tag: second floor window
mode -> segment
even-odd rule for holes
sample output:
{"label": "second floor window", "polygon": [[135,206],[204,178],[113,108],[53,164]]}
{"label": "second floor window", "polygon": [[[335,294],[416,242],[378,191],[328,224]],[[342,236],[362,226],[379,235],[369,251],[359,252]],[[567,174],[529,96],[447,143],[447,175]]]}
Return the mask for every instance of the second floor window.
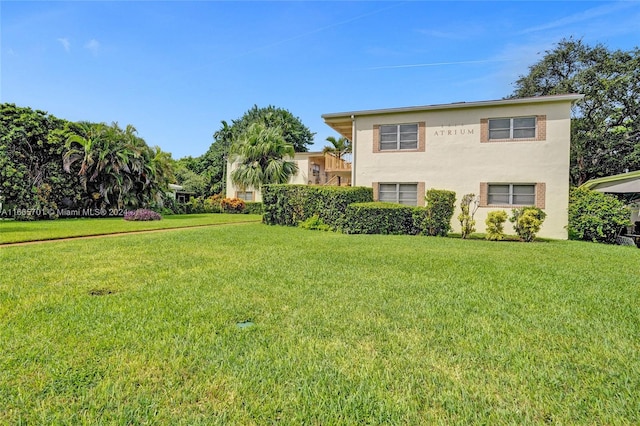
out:
{"label": "second floor window", "polygon": [[414,150],[418,149],[418,123],[412,124],[380,125],[379,136],[380,134],[379,147],[379,151],[390,150]]}
{"label": "second floor window", "polygon": [[536,137],[536,117],[519,117],[515,118],[505,118],[489,119],[488,125],[489,129],[489,140],[502,139],[532,139]]}

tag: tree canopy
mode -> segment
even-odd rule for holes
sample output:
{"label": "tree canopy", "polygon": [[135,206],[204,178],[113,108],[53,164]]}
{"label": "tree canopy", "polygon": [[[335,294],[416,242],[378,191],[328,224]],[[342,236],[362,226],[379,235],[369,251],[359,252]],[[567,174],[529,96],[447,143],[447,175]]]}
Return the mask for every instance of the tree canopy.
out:
{"label": "tree canopy", "polygon": [[122,208],[148,207],[158,203],[172,178],[172,161],[170,155],[157,147],[149,147],[130,124],[122,129],[115,123],[111,124],[82,122],[76,123],[57,118],[44,112],[10,104],[0,104],[0,200],[7,207],[18,209],[58,210],[64,208]]}
{"label": "tree canopy", "polygon": [[241,188],[251,188],[260,189],[263,184],[280,184],[287,183],[291,177],[298,171],[297,164],[293,161],[294,151],[293,146],[286,142],[279,128],[275,127],[268,127],[261,123],[257,122],[250,125],[231,146],[230,154],[230,160],[237,164],[231,175],[232,181]]}
{"label": "tree canopy", "polygon": [[[206,153],[196,158],[187,168],[200,176],[205,182],[206,192],[202,196],[225,192],[226,172],[227,161],[230,153],[231,145],[242,137],[252,125],[258,123],[264,127],[277,129],[286,144],[292,146],[295,152],[308,152],[308,145],[312,144],[314,135],[300,120],[287,110],[270,105],[262,109],[255,105],[239,118],[231,120],[231,125],[226,120],[221,121],[221,126],[213,135],[214,141]],[[187,173],[178,173],[176,182],[185,186],[194,181],[194,177]]]}
{"label": "tree canopy", "polygon": [[332,145],[323,147],[323,153],[331,153],[335,155],[340,160],[344,155],[352,152],[352,146],[351,141],[344,137],[337,138],[330,136],[325,139]]}
{"label": "tree canopy", "polygon": [[640,49],[636,47],[630,51],[611,50],[601,44],[590,46],[580,40],[563,39],[551,50],[546,51],[544,57],[529,68],[529,72],[516,81],[512,98],[573,93],[585,94],[584,99],[576,103],[572,111],[571,142],[571,183],[577,186],[591,179],[640,169]]}

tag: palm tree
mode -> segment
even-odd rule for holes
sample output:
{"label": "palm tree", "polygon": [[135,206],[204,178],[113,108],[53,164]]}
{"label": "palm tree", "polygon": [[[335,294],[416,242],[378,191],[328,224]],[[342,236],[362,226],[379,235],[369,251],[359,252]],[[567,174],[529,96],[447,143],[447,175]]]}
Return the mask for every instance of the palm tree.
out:
{"label": "palm tree", "polygon": [[333,145],[324,147],[323,153],[331,153],[339,159],[341,159],[344,154],[352,152],[352,145],[350,141],[344,137],[337,138],[330,136],[325,139]]}
{"label": "palm tree", "polygon": [[232,144],[230,152],[230,160],[237,163],[237,168],[231,172],[231,180],[242,189],[251,188],[260,189],[262,185],[276,183],[287,183],[291,177],[297,173],[298,168],[295,162],[291,160],[295,154],[293,145],[286,143],[279,128],[273,127],[267,127],[261,123],[254,123]]}

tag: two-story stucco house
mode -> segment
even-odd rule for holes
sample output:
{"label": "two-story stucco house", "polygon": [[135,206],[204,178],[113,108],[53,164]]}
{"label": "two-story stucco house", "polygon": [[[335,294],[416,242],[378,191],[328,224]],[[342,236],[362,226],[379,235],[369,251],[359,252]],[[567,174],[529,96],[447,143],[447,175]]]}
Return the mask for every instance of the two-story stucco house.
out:
{"label": "two-story stucco house", "polygon": [[[567,239],[567,214],[569,190],[570,112],[573,101],[582,99],[582,95],[559,95],[541,97],[358,111],[324,114],[323,121],[353,143],[351,184],[355,186],[372,186],[376,200],[396,202],[413,205],[424,205],[425,191],[432,188],[456,191],[458,202],[464,194],[473,193],[479,196],[479,208],[475,215],[478,231],[483,232],[488,211],[503,209],[510,213],[510,209],[517,206],[535,205],[543,209],[548,215],[538,236],[560,239]],[[452,225],[456,231],[459,227],[454,217],[460,212],[457,204]],[[511,231],[511,226],[506,225],[504,230]]]}

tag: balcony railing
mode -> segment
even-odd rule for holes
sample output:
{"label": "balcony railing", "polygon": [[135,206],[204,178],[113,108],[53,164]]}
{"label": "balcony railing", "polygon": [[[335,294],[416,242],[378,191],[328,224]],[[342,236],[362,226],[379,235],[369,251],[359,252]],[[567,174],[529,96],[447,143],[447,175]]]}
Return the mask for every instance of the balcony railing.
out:
{"label": "balcony railing", "polygon": [[325,153],[324,158],[325,163],[324,168],[326,172],[339,172],[337,171],[347,172],[351,171],[351,163],[344,160],[330,153]]}

